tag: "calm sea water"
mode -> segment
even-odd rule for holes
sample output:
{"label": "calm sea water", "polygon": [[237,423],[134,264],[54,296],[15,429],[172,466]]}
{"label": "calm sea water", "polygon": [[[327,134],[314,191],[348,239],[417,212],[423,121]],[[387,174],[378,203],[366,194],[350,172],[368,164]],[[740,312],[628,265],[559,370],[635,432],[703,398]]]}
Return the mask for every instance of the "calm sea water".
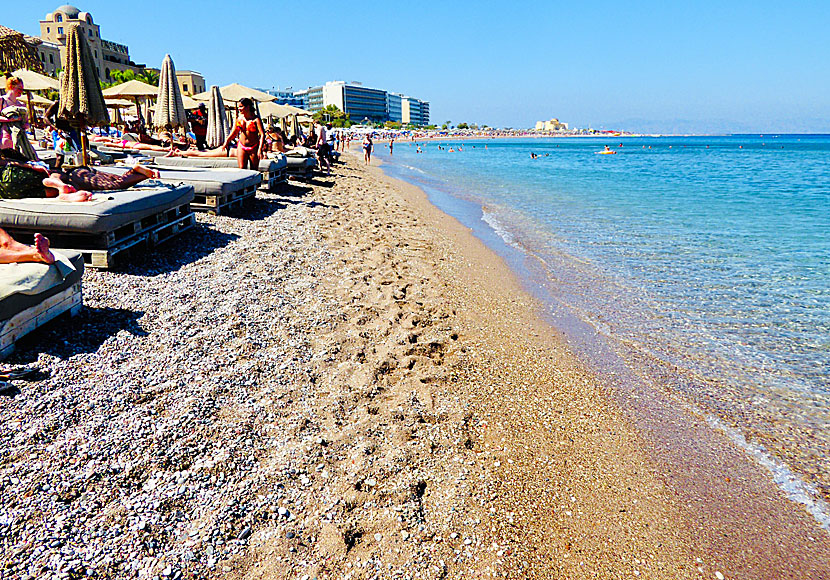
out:
{"label": "calm sea water", "polygon": [[[650,376],[720,423],[735,429],[748,448],[770,458],[816,497],[830,497],[830,136],[755,135],[749,136],[674,138],[598,138],[422,142],[422,155],[408,142],[396,142],[392,158],[382,143],[375,148],[388,173],[421,186],[435,203],[465,223],[513,264],[527,285],[548,303],[553,319],[564,310],[606,338],[621,357],[651,371]],[[596,155],[607,143],[616,155]]]}

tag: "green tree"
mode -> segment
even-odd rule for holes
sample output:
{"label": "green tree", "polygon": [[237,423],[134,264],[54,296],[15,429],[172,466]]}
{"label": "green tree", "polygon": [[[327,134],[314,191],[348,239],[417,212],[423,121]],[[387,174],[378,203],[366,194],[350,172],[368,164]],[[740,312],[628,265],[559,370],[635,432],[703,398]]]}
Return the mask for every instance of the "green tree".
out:
{"label": "green tree", "polygon": [[463,122],[461,124],[460,122],[457,126],[458,129],[468,129],[469,127],[469,125],[467,123]]}
{"label": "green tree", "polygon": [[111,71],[110,76],[113,82],[107,82],[101,81],[101,86],[104,88],[108,88],[114,86],[133,80],[137,80],[155,86],[159,86],[159,73],[149,70],[145,70],[142,72],[137,74],[132,70],[121,71],[116,69]]}
{"label": "green tree", "polygon": [[394,129],[396,130],[401,129],[402,125],[400,122],[392,121],[388,121],[385,123],[385,127],[390,129]]}
{"label": "green tree", "polygon": [[313,117],[315,121],[322,123],[331,123],[333,127],[342,128],[350,127],[353,123],[350,119],[350,115],[341,111],[336,105],[329,105],[321,110],[314,113]]}

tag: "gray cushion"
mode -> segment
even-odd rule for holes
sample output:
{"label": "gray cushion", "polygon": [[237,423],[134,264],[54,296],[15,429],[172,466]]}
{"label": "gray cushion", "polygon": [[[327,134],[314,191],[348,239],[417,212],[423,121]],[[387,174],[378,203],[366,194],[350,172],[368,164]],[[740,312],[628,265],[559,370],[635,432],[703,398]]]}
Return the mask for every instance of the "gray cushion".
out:
{"label": "gray cushion", "polygon": [[[189,167],[159,167],[160,179],[163,183],[174,184],[184,183],[193,186],[195,194],[204,195],[222,195],[244,190],[251,186],[258,186],[262,179],[262,174],[258,171],[235,169],[220,169]],[[129,167],[123,166],[103,167],[104,171],[121,175],[129,171]]]}
{"label": "gray cushion", "polygon": [[[176,157],[154,157],[155,165],[161,166],[178,167],[226,168],[238,168],[238,161],[234,158],[198,158]],[[280,159],[264,159],[260,161],[258,168],[260,172],[266,173],[275,173],[280,169],[285,167],[286,163],[284,157]]]}
{"label": "gray cushion", "polygon": [[30,198],[15,200],[0,200],[0,227],[30,230],[72,232],[93,234],[112,231],[122,225],[192,201],[194,196],[193,187],[189,185],[170,186],[157,181],[145,181],[140,186],[121,191],[97,191],[90,202],[65,202],[54,199]]}
{"label": "gray cushion", "polygon": [[70,287],[82,278],[84,270],[84,264],[83,257],[80,253],[63,250],[60,251],[68,258],[75,268],[75,271],[66,276],[63,282],[46,290],[46,291],[31,295],[19,293],[11,294],[0,300],[0,321],[4,321],[27,309],[40,303],[48,298],[57,294]]}

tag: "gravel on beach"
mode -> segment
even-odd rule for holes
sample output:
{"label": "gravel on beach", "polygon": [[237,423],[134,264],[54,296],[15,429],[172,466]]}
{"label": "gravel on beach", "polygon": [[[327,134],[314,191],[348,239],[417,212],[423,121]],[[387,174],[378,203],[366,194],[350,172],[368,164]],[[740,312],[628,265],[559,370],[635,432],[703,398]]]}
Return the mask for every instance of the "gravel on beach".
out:
{"label": "gravel on beach", "polygon": [[412,194],[346,154],[334,175],[259,196],[248,212],[229,216],[198,216],[198,227],[121,271],[84,273],[84,312],[29,335],[6,364],[40,369],[33,380],[16,382],[17,392],[0,398],[0,538],[5,578],[308,578],[698,578],[733,577],[718,559],[696,550],[694,531],[683,527],[684,513],[624,421],[606,402],[601,389],[556,343],[541,339],[543,323],[531,321],[532,306],[512,282],[493,290],[479,275],[502,275],[489,253],[458,254],[469,235],[459,226],[448,229]]}

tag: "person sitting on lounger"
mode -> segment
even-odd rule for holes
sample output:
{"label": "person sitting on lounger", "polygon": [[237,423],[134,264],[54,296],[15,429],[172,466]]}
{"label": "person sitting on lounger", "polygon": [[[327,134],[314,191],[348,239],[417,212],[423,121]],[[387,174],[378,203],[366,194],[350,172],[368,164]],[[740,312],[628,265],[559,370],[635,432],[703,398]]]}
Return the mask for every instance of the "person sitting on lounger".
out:
{"label": "person sitting on lounger", "polygon": [[284,153],[294,148],[286,144],[287,140],[283,131],[278,127],[271,127],[267,137],[267,145],[268,151]]}
{"label": "person sitting on lounger", "polygon": [[238,115],[233,129],[223,145],[223,149],[229,149],[231,141],[238,138],[236,151],[239,169],[246,169],[249,165],[252,170],[258,170],[259,162],[261,158],[265,142],[264,138],[265,133],[261,119],[257,116],[252,100],[244,97],[238,104]]}
{"label": "person sitting on lounger", "polygon": [[29,246],[16,241],[4,230],[0,228],[0,264],[21,263],[35,262],[39,263],[52,264],[55,260],[54,255],[50,252],[49,240],[45,237],[38,233],[34,233],[34,246]]}

